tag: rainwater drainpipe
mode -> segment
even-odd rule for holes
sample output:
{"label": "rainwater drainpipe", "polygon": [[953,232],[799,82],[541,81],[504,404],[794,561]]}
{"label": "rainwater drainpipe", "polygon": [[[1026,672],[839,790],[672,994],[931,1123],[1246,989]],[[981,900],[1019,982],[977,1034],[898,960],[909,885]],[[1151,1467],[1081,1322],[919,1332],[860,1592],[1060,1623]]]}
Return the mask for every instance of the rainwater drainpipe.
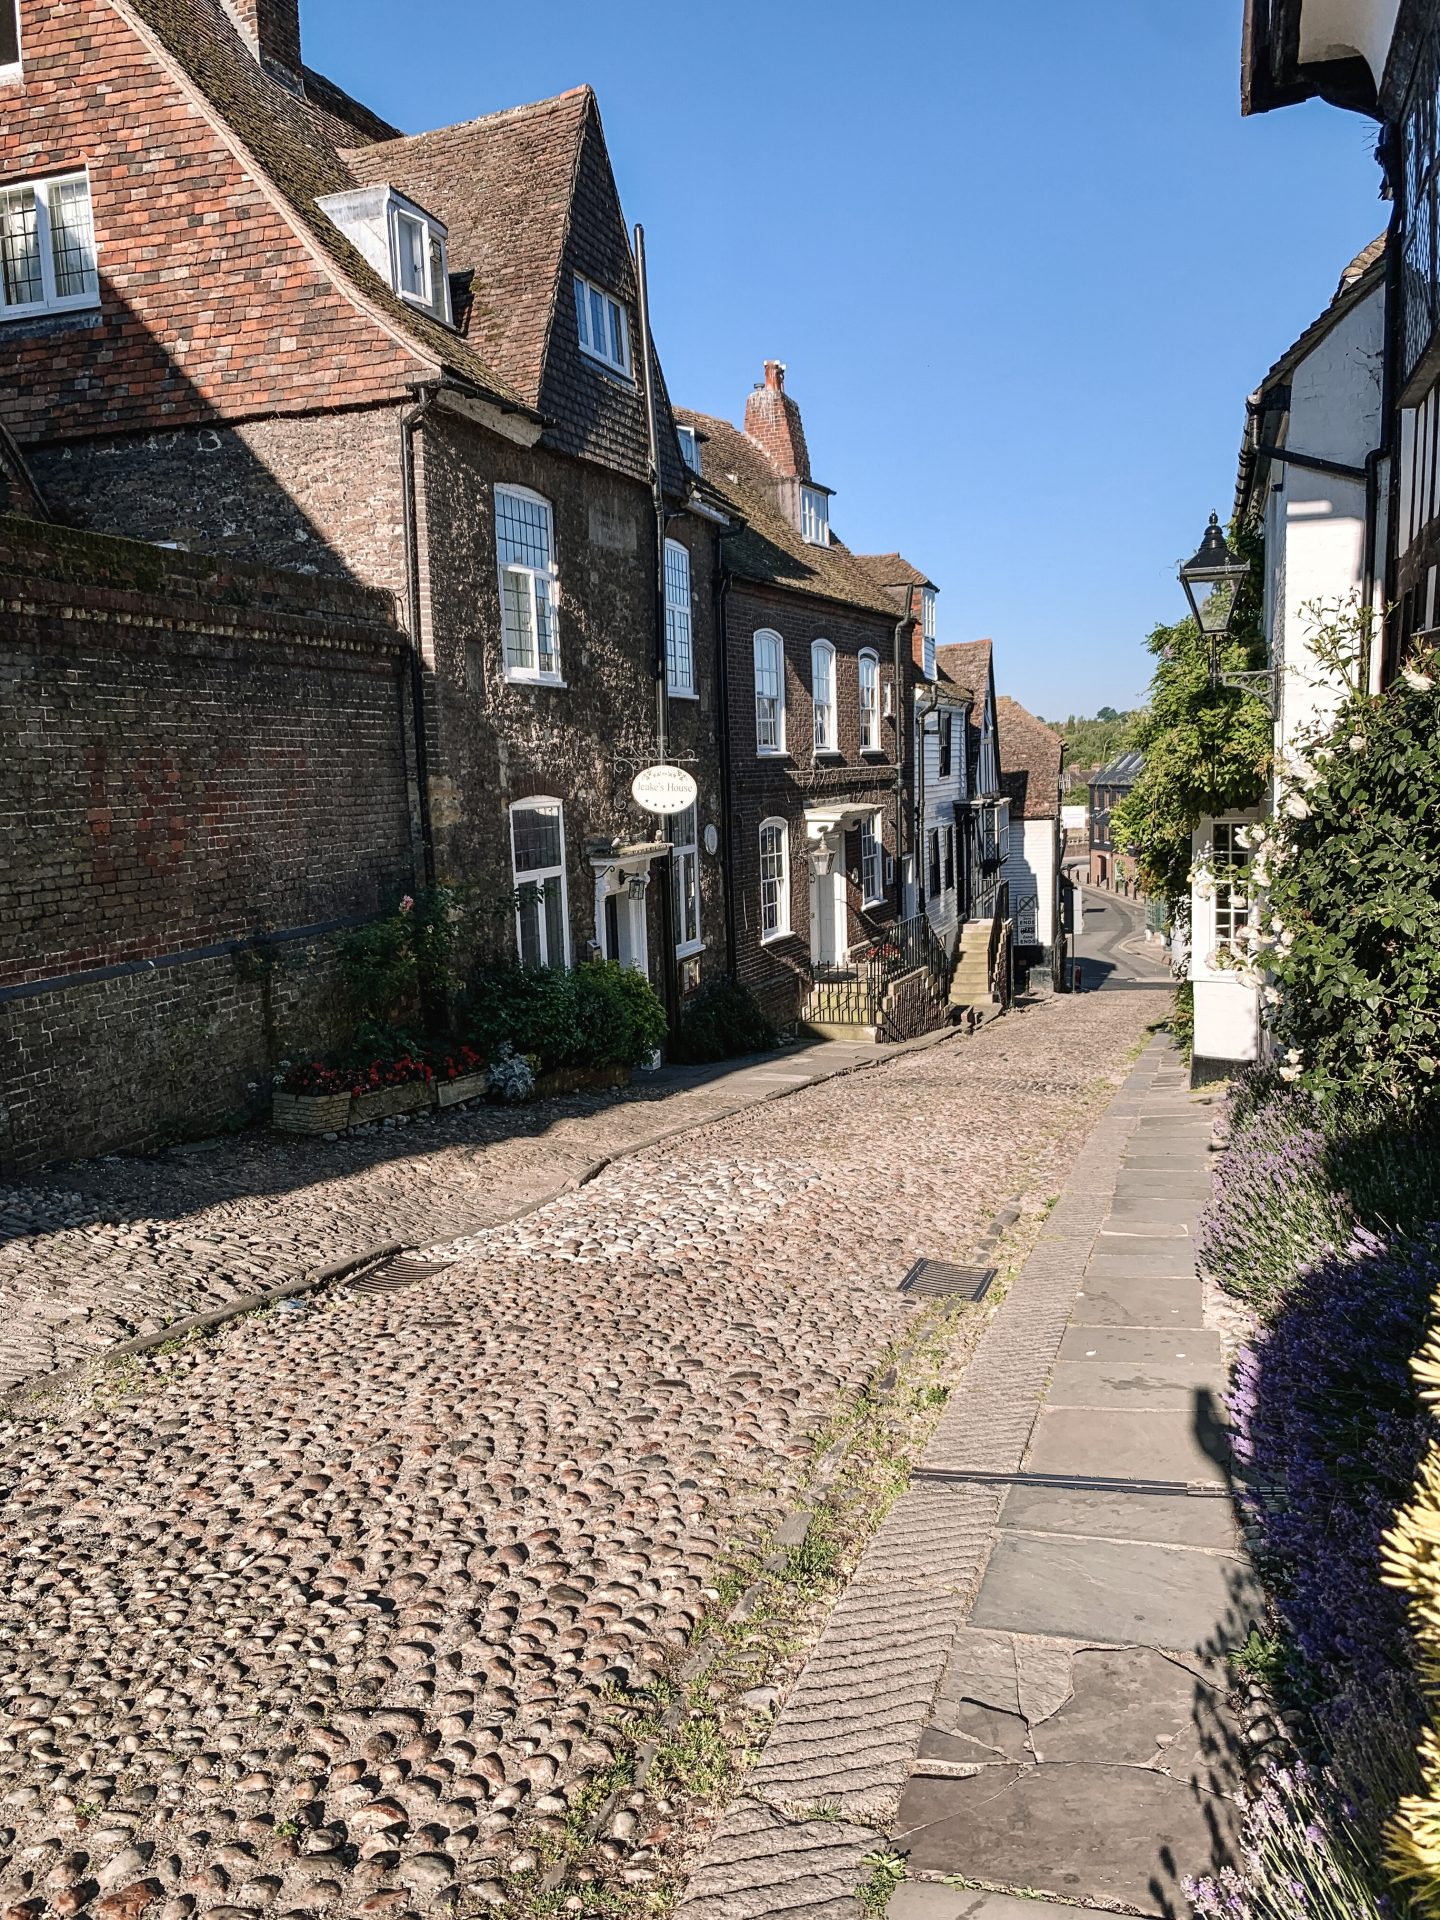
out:
{"label": "rainwater drainpipe", "polygon": [[717,725],[720,785],[722,898],[724,907],[727,975],[734,979],[737,965],[737,932],[735,918],[734,868],[732,837],[732,772],[730,756],[731,730],[728,643],[728,600],[732,577],[724,558],[723,541],[738,531],[721,529],[716,533],[716,650],[718,721]]}
{"label": "rainwater drainpipe", "polygon": [[[634,239],[640,330],[640,364],[643,369],[647,440],[656,537],[654,674],[657,748],[660,762],[668,762],[670,753],[666,645],[665,541],[668,521],[660,463],[659,434],[651,337],[644,230],[637,222]],[[679,984],[675,947],[672,861],[668,855],[660,862],[660,944],[663,999],[670,1033],[677,1031],[679,1016]]]}
{"label": "rainwater drainpipe", "polygon": [[415,466],[415,433],[434,402],[439,386],[432,384],[417,388],[417,403],[402,416],[400,425],[407,613],[410,644],[409,655],[412,729],[422,850],[424,884],[427,890],[435,888],[436,872],[431,808],[421,625],[421,584]]}

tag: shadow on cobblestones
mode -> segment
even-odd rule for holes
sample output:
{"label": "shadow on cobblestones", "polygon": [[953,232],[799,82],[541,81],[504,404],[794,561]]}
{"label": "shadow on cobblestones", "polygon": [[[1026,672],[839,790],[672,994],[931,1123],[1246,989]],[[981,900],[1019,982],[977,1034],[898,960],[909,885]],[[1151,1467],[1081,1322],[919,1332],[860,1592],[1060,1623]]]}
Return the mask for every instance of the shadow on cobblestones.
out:
{"label": "shadow on cobblestones", "polygon": [[[0,1420],[0,1699],[0,1909],[177,1920],[200,1910],[414,1914],[451,1900],[539,1912],[524,1891],[570,1848],[577,1820],[628,1750],[611,1708],[671,1680],[721,1597],[717,1576],[735,1542],[765,1540],[807,1482],[819,1437],[913,1322],[896,1284],[916,1257],[965,1258],[1000,1200],[1042,1215],[1147,1016],[1136,995],[1050,1003],[977,1036],[811,1088],[624,1160],[523,1220],[460,1240],[454,1266],[404,1293],[369,1298],[345,1289],[227,1326],[215,1338],[134,1362],[91,1404],[45,1420]],[[704,1779],[675,1766],[662,1797],[629,1799],[577,1873],[634,1890],[663,1881]]]}

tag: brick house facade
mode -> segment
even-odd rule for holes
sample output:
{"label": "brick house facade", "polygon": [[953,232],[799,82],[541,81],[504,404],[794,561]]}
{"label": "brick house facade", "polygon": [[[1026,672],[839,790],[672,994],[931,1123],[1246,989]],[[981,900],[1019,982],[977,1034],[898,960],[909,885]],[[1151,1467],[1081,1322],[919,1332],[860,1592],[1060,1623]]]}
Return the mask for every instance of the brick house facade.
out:
{"label": "brick house facade", "polygon": [[[57,517],[80,527],[388,591],[414,646],[413,702],[421,716],[422,877],[465,886],[490,903],[495,951],[576,960],[597,946],[672,986],[679,944],[686,986],[725,960],[723,871],[702,830],[721,818],[714,522],[686,510],[691,491],[656,360],[644,365],[636,272],[595,101],[588,89],[408,140],[302,64],[297,0],[77,0],[68,9],[22,0],[20,75],[4,86],[0,174],[25,219],[68,234],[70,280],[35,278],[36,299],[0,308],[3,415]],[[674,860],[670,825],[640,811],[628,793],[634,771],[657,756],[663,702],[671,752],[695,772],[701,794]],[[652,487],[646,376],[653,385],[661,498]],[[688,685],[670,694],[665,663],[680,653]]]}
{"label": "brick house facade", "polygon": [[845,970],[854,948],[888,939],[901,916],[904,859],[909,850],[910,765],[904,720],[911,677],[909,620],[829,527],[829,492],[813,478],[799,407],[784,387],[784,367],[771,360],[747,404],[743,431],[721,419],[680,409],[676,417],[693,438],[707,496],[733,523],[722,535],[724,624],[728,666],[734,936],[737,973],[781,1024],[814,1009],[811,993],[815,970]]}

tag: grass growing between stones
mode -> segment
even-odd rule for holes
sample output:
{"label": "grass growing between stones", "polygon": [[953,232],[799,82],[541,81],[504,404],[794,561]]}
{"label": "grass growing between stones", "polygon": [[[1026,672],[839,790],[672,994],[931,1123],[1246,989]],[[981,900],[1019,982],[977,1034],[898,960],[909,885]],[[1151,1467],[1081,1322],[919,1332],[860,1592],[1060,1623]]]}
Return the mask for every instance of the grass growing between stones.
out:
{"label": "grass growing between stones", "polygon": [[[800,1494],[809,1522],[798,1541],[734,1542],[713,1578],[710,1610],[695,1631],[689,1656],[637,1692],[609,1688],[603,1700],[607,1736],[621,1752],[611,1778],[573,1802],[563,1838],[534,1848],[551,1868],[535,1886],[512,1891],[504,1912],[518,1920],[553,1914],[638,1916],[667,1912],[683,1886],[683,1870],[740,1788],[829,1611],[909,1476],[989,1315],[970,1302],[939,1300],[918,1308],[907,1336],[883,1352],[864,1384],[845,1398],[812,1440],[812,1470]],[[877,1887],[893,1888],[892,1855],[875,1855],[871,1878]],[[841,1808],[818,1807],[816,1819],[842,1819]]]}

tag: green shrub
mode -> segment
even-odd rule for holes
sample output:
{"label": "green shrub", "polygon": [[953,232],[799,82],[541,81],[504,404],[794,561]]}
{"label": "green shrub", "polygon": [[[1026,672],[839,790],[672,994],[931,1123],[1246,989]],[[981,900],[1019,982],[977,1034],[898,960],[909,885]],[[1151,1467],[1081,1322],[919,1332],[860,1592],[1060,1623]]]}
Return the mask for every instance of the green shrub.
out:
{"label": "green shrub", "polygon": [[1413,1113],[1440,1104],[1440,854],[1440,692],[1435,661],[1428,655],[1413,664],[1379,697],[1354,690],[1341,706],[1327,735],[1285,767],[1276,819],[1256,840],[1256,881],[1267,893],[1254,943],[1257,963],[1279,980],[1278,1038],[1287,1063],[1280,1071],[1328,1098],[1375,1100]]}
{"label": "green shrub", "polygon": [[1181,983],[1175,991],[1170,1023],[1171,1031],[1182,1060],[1188,1064],[1193,1057],[1195,1020],[1193,983],[1187,980]]}
{"label": "green shrub", "polygon": [[708,983],[689,1001],[682,1012],[672,1051],[675,1060],[699,1064],[771,1049],[777,1044],[776,1031],[749,990],[729,976]]}
{"label": "green shrub", "polygon": [[504,1045],[534,1059],[542,1072],[562,1067],[598,1068],[639,1065],[664,1042],[667,1021],[660,1001],[640,974],[615,962],[593,962],[570,970],[508,966],[478,968],[472,977],[461,1019],[466,1040],[489,1061],[495,1059]]}

